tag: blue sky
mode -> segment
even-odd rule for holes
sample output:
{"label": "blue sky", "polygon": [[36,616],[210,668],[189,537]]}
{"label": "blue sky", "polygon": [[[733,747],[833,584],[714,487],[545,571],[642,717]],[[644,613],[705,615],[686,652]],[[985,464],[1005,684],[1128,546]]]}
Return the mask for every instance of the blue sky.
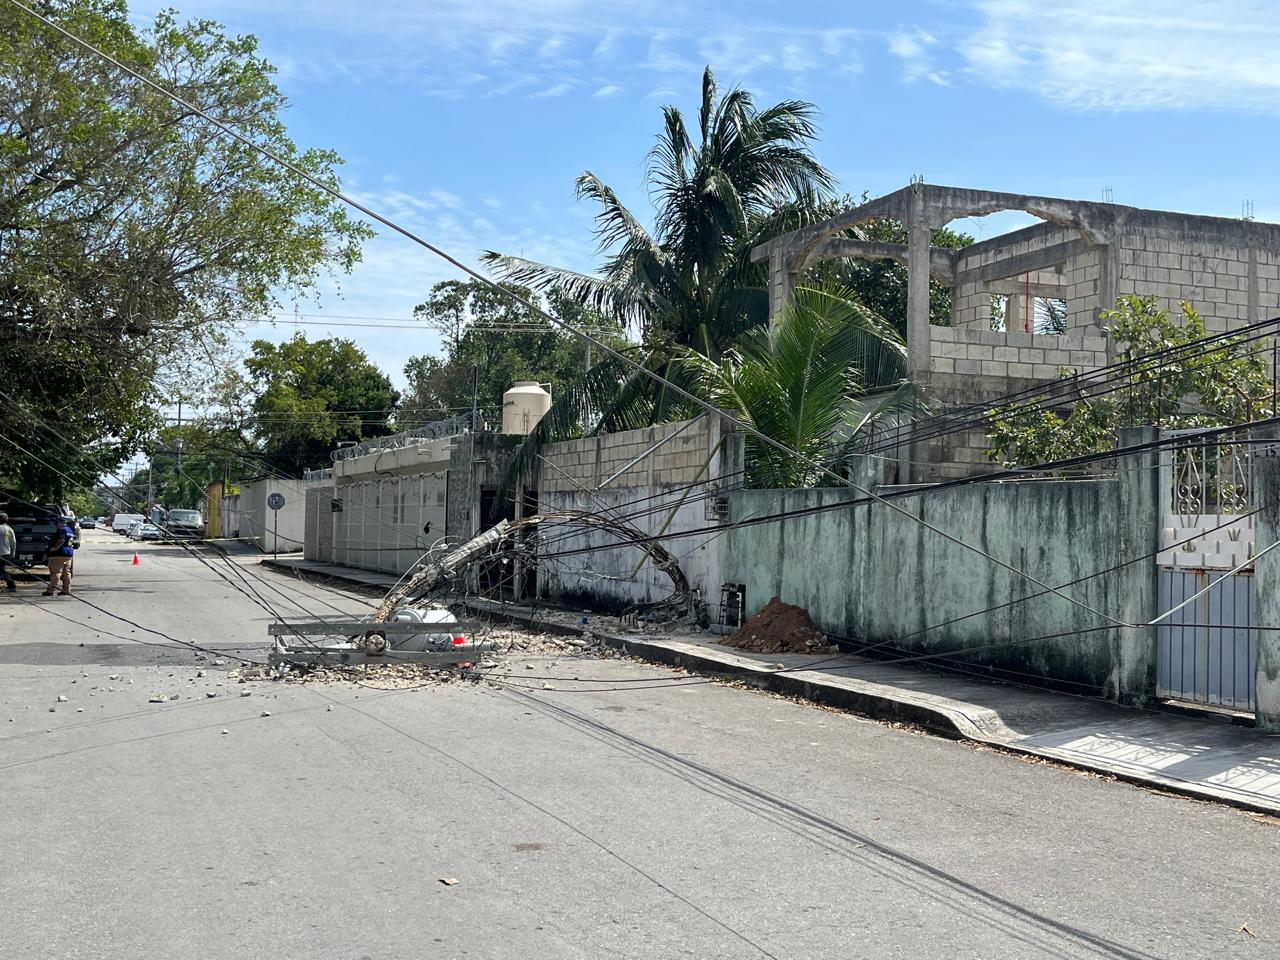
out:
{"label": "blue sky", "polygon": [[[1243,200],[1252,200],[1257,219],[1280,220],[1274,172],[1280,92],[1280,12],[1271,0],[1111,0],[950,0],[685,3],[681,0],[531,0],[308,0],[174,0],[185,17],[208,17],[258,37],[292,106],[284,117],[300,145],[332,147],[345,157],[345,188],[471,263],[488,247],[587,270],[594,262],[590,207],[573,199],[573,179],[586,168],[601,176],[642,216],[649,210],[641,176],[665,103],[695,111],[701,70],[709,63],[723,86],[744,85],[764,104],[787,98],[811,100],[822,112],[818,155],[849,193],[887,193],[919,174],[936,183],[1095,199],[1109,186],[1117,203],[1239,217]],[[300,307],[306,320],[355,316],[407,321],[431,284],[455,274],[425,252],[394,236],[371,241],[357,270]],[[437,346],[429,332],[306,326],[309,337],[339,334],[354,339],[399,382],[404,359]],[[982,238],[1022,222],[1015,216],[954,225]],[[296,329],[288,322],[249,331],[279,339]],[[155,9],[134,0],[133,15],[148,17]]]}

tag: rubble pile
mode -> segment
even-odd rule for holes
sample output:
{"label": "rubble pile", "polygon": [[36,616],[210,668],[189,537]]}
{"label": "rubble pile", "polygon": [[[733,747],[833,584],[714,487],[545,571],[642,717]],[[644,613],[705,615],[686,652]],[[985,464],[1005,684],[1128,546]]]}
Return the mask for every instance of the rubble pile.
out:
{"label": "rubble pile", "polygon": [[735,634],[720,641],[724,645],[747,651],[773,654],[778,653],[823,654],[837,652],[837,648],[828,643],[826,638],[815,626],[805,609],[781,602],[778,597],[774,597]]}
{"label": "rubble pile", "polygon": [[246,665],[231,672],[228,679],[235,684],[253,681],[280,681],[288,683],[332,683],[357,682],[363,685],[388,690],[437,684],[441,685],[476,680],[476,667],[481,672],[494,669],[505,670],[511,667],[510,658],[587,656],[595,658],[613,656],[613,651],[603,645],[600,639],[589,633],[579,636],[564,636],[542,633],[529,633],[516,629],[495,629],[475,638],[492,649],[470,660],[465,647],[461,647],[458,667],[448,668],[415,663],[370,663],[346,666],[321,664],[310,670],[284,669],[262,665]]}

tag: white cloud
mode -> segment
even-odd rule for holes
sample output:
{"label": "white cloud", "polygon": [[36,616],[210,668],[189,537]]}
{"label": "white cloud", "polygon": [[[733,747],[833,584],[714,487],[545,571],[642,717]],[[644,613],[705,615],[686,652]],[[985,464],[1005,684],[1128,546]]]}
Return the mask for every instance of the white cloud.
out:
{"label": "white cloud", "polygon": [[574,85],[572,82],[563,81],[554,84],[543,89],[534,95],[540,97],[557,97],[562,96],[570,91]]}
{"label": "white cloud", "polygon": [[457,196],[446,190],[438,188],[429,191],[429,196],[442,206],[452,209],[458,208],[462,206],[462,202]]}
{"label": "white cloud", "polygon": [[1084,108],[1125,109],[1221,107],[1275,112],[1280,94],[1280,61],[1274,53],[1280,42],[1280,22],[1273,0],[1220,0],[1212,4],[1189,0],[1128,0],[1127,4],[1097,0],[1064,0],[1050,4],[1032,0],[977,0],[982,23],[958,46],[972,78],[1000,87],[1031,89],[1050,100]]}
{"label": "white cloud", "polygon": [[934,68],[931,57],[931,50],[938,42],[934,36],[922,30],[916,30],[911,32],[895,32],[888,37],[888,48],[890,53],[901,61],[903,66],[903,79],[910,84],[923,79],[941,85],[947,85],[946,74]]}
{"label": "white cloud", "polygon": [[607,84],[598,88],[592,95],[593,97],[600,98],[610,97],[622,91],[623,87],[616,84]]}
{"label": "white cloud", "polygon": [[[573,94],[584,97],[612,85],[638,91],[672,83],[687,92],[708,62],[725,83],[748,85],[755,92],[772,83],[803,96],[809,78],[858,72],[862,45],[881,34],[863,28],[799,25],[788,10],[749,0],[733,15],[718,5],[676,0],[614,0],[605,16],[597,0],[470,0],[384,0],[375,4],[352,4],[346,0],[201,0],[200,15],[220,18],[234,31],[252,32],[262,38],[268,58],[283,65],[286,84],[396,85],[423,96],[469,100]],[[164,0],[133,0],[138,18],[167,4]],[[573,91],[556,89],[571,82]]]}

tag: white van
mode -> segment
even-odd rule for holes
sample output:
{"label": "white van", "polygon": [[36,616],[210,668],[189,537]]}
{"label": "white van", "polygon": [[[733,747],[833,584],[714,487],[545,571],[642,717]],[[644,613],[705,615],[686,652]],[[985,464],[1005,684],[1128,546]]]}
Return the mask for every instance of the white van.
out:
{"label": "white van", "polygon": [[130,527],[135,523],[144,522],[146,519],[143,515],[118,513],[114,516],[111,528],[113,532],[121,534],[127,534]]}

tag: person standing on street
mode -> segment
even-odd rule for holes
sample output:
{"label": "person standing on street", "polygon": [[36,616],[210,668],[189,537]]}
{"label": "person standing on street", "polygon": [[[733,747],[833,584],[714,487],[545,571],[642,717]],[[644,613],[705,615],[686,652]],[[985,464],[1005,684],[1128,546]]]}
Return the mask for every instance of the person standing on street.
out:
{"label": "person standing on street", "polygon": [[0,512],[0,577],[5,583],[7,591],[12,592],[16,591],[16,582],[6,569],[10,566],[18,566],[17,551],[17,540],[13,528],[8,524],[8,515]]}
{"label": "person standing on street", "polygon": [[71,585],[74,533],[61,517],[55,518],[56,530],[50,542],[47,559],[49,574],[48,586],[42,595],[47,596],[53,595],[60,579],[61,587],[59,595],[71,595]]}

